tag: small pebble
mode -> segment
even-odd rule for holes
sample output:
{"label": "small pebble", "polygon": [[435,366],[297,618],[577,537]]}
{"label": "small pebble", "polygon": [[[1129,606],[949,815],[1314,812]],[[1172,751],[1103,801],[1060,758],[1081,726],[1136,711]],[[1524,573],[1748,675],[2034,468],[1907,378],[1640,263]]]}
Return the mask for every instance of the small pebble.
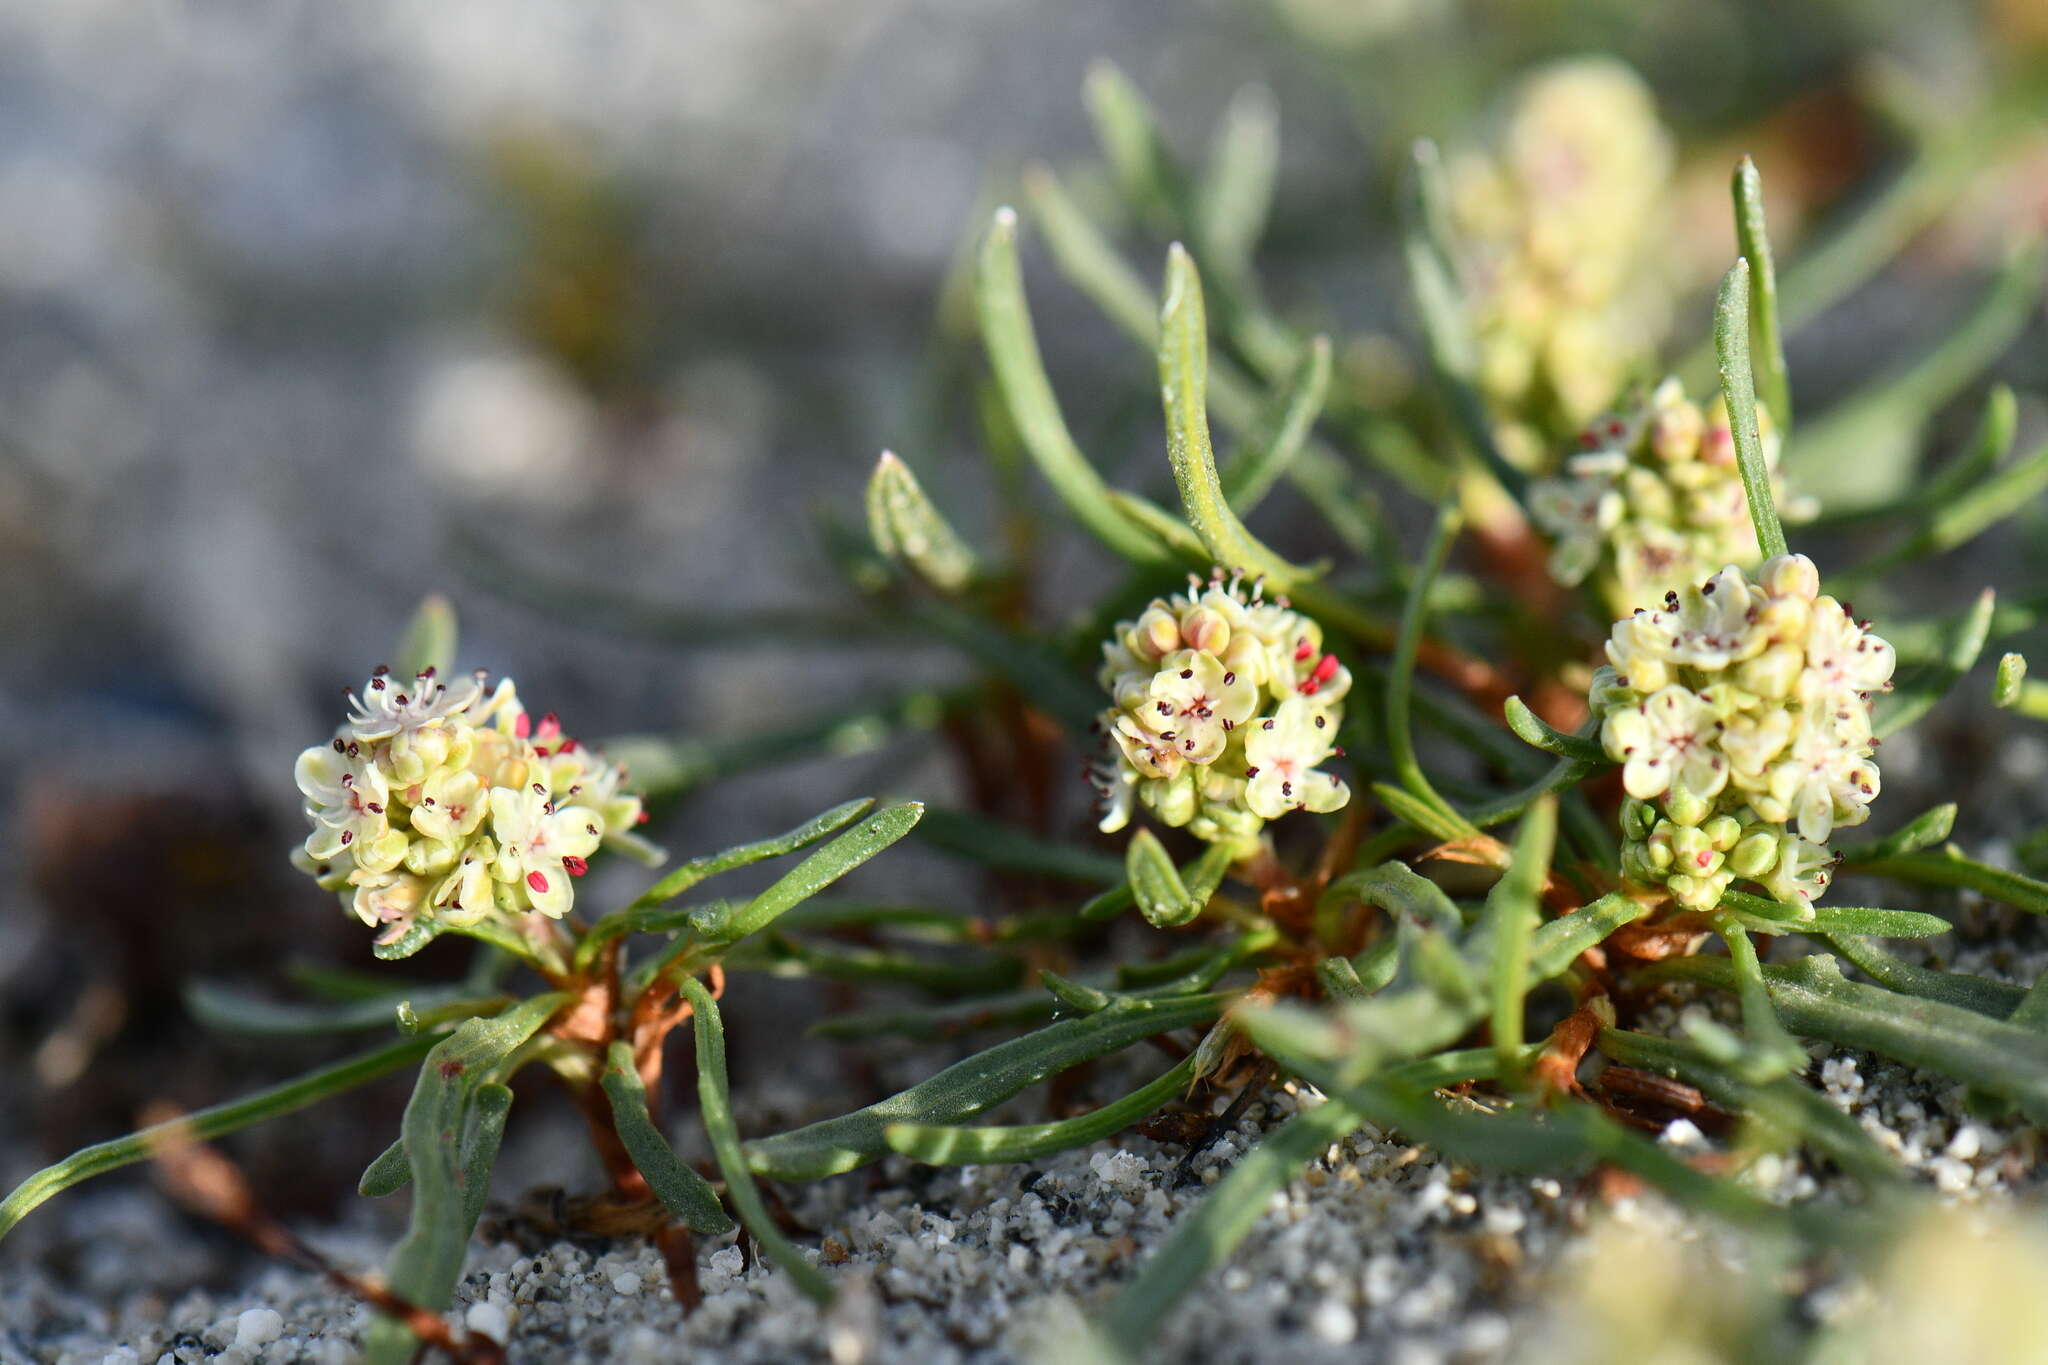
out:
{"label": "small pebble", "polygon": [[234,1345],[246,1349],[258,1348],[274,1341],[282,1334],[284,1325],[283,1318],[277,1311],[267,1308],[254,1308],[241,1313],[236,1321]]}

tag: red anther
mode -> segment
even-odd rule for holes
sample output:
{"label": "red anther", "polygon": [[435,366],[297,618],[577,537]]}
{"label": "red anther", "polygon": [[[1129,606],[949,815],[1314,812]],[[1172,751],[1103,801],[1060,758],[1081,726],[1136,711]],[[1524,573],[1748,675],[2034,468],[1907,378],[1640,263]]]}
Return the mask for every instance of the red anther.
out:
{"label": "red anther", "polygon": [[539,871],[528,872],[526,879],[527,883],[533,891],[543,893],[548,892],[549,886],[547,878]]}
{"label": "red anther", "polygon": [[558,747],[557,752],[563,754],[573,753],[577,750],[579,742],[573,738],[566,738]]}
{"label": "red anther", "polygon": [[1302,637],[1297,644],[1293,657],[1296,662],[1305,661],[1314,655],[1314,647],[1307,637]]}
{"label": "red anther", "polygon": [[1313,677],[1320,682],[1327,682],[1335,675],[1340,666],[1339,661],[1333,653],[1324,653],[1313,672]]}
{"label": "red anther", "polygon": [[651,816],[649,812],[644,810],[638,813],[635,824],[643,824],[649,822]]}
{"label": "red anther", "polygon": [[580,857],[572,856],[563,856],[563,865],[570,875],[579,877],[585,875],[588,870],[588,865],[586,860]]}
{"label": "red anther", "polygon": [[1320,681],[1312,677],[1298,684],[1297,690],[1301,695],[1310,696],[1319,692],[1321,685]]}
{"label": "red anther", "polygon": [[516,737],[524,739],[529,737],[531,733],[531,722],[528,714],[523,711],[517,714],[514,725],[514,732]]}

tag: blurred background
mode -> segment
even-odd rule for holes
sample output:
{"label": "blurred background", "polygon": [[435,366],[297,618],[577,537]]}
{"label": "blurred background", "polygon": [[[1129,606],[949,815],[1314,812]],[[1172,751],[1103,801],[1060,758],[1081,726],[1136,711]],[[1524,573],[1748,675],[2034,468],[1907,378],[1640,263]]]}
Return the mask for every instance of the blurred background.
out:
{"label": "blurred background", "polygon": [[[421,595],[443,590],[462,612],[465,663],[518,677],[524,696],[586,736],[650,730],[714,741],[845,704],[904,676],[946,677],[944,656],[822,638],[851,591],[832,566],[820,515],[857,527],[861,486],[880,448],[898,449],[974,533],[999,520],[972,418],[974,359],[960,253],[1030,160],[1051,162],[1086,203],[1108,202],[1081,91],[1092,61],[1110,59],[1153,101],[1175,150],[1194,159],[1242,86],[1269,91],[1282,133],[1277,202],[1259,259],[1276,309],[1328,329],[1394,398],[1419,372],[1393,222],[1405,147],[1424,133],[1455,149],[1493,138],[1518,79],[1548,60],[1604,52],[1643,76],[1678,147],[1671,331],[1681,352],[1705,334],[1705,289],[1733,257],[1725,177],[1744,150],[1764,168],[1780,258],[1917,173],[1899,259],[1791,337],[1791,365],[1808,411],[1938,338],[1971,307],[2014,237],[2048,224],[2048,135],[2040,116],[2048,11],[2038,0],[1564,4],[1341,0],[822,0],[572,3],[568,0],[147,0],[0,2],[0,813],[0,1185],[65,1148],[123,1129],[148,1097],[203,1104],[291,1066],[199,1035],[177,1008],[177,982],[194,971],[255,978],[296,956],[369,966],[368,936],[284,862],[300,823],[290,761],[339,717],[340,691],[385,657]],[[1153,376],[1033,248],[1025,264],[1050,369],[1085,445],[1131,483],[1163,481]],[[867,789],[949,799],[961,776],[920,748],[844,736],[845,756],[704,784],[662,817],[670,846],[695,851],[762,834]],[[2048,376],[2037,306],[1998,370],[2025,392]],[[322,1126],[305,1120],[270,1147],[277,1169],[324,1169]],[[1081,547],[1057,562],[1046,610],[1107,566]],[[344,1185],[266,1180],[284,1203],[320,1207]],[[697,622],[790,610],[740,640]],[[1975,413],[1939,412],[1927,448],[1952,448]],[[581,602],[576,584],[645,604],[637,617]],[[893,853],[886,876],[939,887],[939,872]],[[350,1180],[361,1159],[353,1138],[331,1163]],[[1148,275],[1160,245],[1126,234]]]}

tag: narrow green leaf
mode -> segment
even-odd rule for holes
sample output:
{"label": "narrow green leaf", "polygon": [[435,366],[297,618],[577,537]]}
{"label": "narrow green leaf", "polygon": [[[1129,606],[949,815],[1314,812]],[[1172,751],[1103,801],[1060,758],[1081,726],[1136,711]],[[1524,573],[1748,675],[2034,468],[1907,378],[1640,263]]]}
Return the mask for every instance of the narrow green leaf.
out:
{"label": "narrow green leaf", "polygon": [[2048,914],[2048,883],[1967,857],[1953,843],[1943,847],[1866,862],[1862,867],[1866,872],[1916,884],[1958,887],[1976,891],[1999,902],[2036,914]]}
{"label": "narrow green leaf", "polygon": [[155,1150],[166,1142],[207,1141],[269,1119],[291,1113],[338,1093],[360,1086],[421,1059],[436,1044],[433,1038],[411,1038],[360,1054],[240,1099],[184,1115],[116,1139],[88,1146],[29,1176],[0,1201],[0,1238],[4,1238],[26,1215],[48,1199],[95,1176],[149,1159]]}
{"label": "narrow green leaf", "polygon": [[1042,967],[1039,971],[1040,983],[1067,1009],[1079,1014],[1093,1014],[1105,1009],[1119,998],[1111,993],[1069,979]]}
{"label": "narrow green leaf", "polygon": [[411,1181],[411,1170],[405,1155],[403,1137],[390,1145],[369,1164],[359,1179],[358,1193],[365,1197],[378,1198],[387,1196],[405,1187]]}
{"label": "narrow green leaf", "polygon": [[461,1219],[464,1226],[473,1229],[480,1217],[488,1199],[490,1181],[514,1096],[509,1086],[493,1081],[480,1085],[472,1101],[459,1149],[463,1195]]}
{"label": "narrow green leaf", "polygon": [[424,598],[416,609],[401,638],[394,664],[394,672],[400,677],[411,678],[431,669],[445,679],[453,672],[457,655],[458,627],[456,612],[448,598],[437,592]]}
{"label": "narrow green leaf", "polygon": [[1995,673],[1992,691],[1993,704],[2001,709],[2010,708],[2020,701],[2027,672],[2027,662],[2023,654],[2008,651],[2001,657]]}
{"label": "narrow green leaf", "polygon": [[1044,369],[1026,302],[1016,247],[1016,215],[1010,208],[997,211],[983,245],[977,281],[977,300],[984,347],[1024,444],[1045,477],[1079,522],[1112,550],[1135,563],[1156,565],[1170,561],[1164,546],[1115,510],[1108,498],[1108,488],[1072,438]]}
{"label": "narrow green leaf", "polygon": [[1273,200],[1280,154],[1278,109],[1271,91],[1262,85],[1245,85],[1236,92],[1217,126],[1207,167],[1199,185],[1195,208],[1197,236],[1209,251],[1236,270],[1248,269],[1253,251],[1264,230]]}
{"label": "narrow green leaf", "polygon": [[387,961],[403,960],[417,953],[444,932],[444,927],[434,920],[420,920],[415,922],[400,936],[389,941],[379,940],[372,945],[372,952],[377,959]]}
{"label": "narrow green leaf", "polygon": [[1165,848],[1149,829],[1141,828],[1131,837],[1126,850],[1126,872],[1140,913],[1155,927],[1173,927],[1190,921],[1201,909],[1192,900]]}
{"label": "narrow green leaf", "polygon": [[[633,901],[629,909],[645,909],[663,905],[705,880],[732,870],[797,851],[835,833],[867,814],[876,805],[873,797],[847,801],[782,834],[681,863]],[[589,933],[601,937],[607,921],[599,920]],[[588,961],[587,955],[579,953],[579,961]]]}
{"label": "narrow green leaf", "polygon": [[1220,995],[1150,1001],[1123,1000],[1096,1013],[1060,1021],[972,1056],[893,1096],[846,1115],[749,1143],[746,1150],[753,1171],[779,1179],[813,1179],[857,1168],[888,1153],[885,1129],[892,1123],[951,1125],[963,1123],[1038,1081],[1077,1063],[1115,1051],[1152,1035],[1216,1018],[1226,1000]]}
{"label": "narrow green leaf", "polygon": [[1975,1012],[1995,1019],[2006,1020],[2026,994],[2020,988],[1970,974],[1942,971],[1906,962],[1885,951],[1876,941],[1845,934],[1826,935],[1825,940],[1850,962],[1885,988]]}
{"label": "narrow green leaf", "polygon": [[362,1031],[395,1026],[399,1006],[409,1004],[416,1015],[433,1023],[493,1012],[511,1002],[503,995],[476,996],[465,986],[410,988],[378,997],[335,1004],[304,1004],[274,1001],[253,996],[221,983],[201,979],[187,982],[182,992],[187,1009],[204,1026],[226,1032],[264,1036],[293,1036]]}
{"label": "narrow green leaf", "polygon": [[924,814],[923,803],[907,802],[881,808],[864,817],[859,827],[834,839],[755,897],[725,913],[706,915],[700,926],[702,942],[695,951],[707,954],[759,932],[788,910],[843,877],[906,836]]}
{"label": "narrow green leaf", "polygon": [[1393,770],[1404,789],[1441,817],[1440,822],[1459,832],[1450,837],[1466,837],[1477,832],[1435,789],[1421,768],[1414,746],[1410,709],[1416,663],[1426,623],[1429,590],[1441,572],[1462,525],[1462,514],[1454,501],[1447,501],[1440,507],[1427,551],[1410,580],[1386,688],[1386,725]]}
{"label": "narrow green leaf", "polygon": [[700,1109],[706,1133],[726,1182],[727,1193],[746,1228],[767,1257],[783,1269],[801,1291],[819,1303],[829,1303],[834,1296],[831,1285],[782,1232],[767,1209],[751,1172],[731,1110],[723,1027],[718,1007],[708,990],[693,977],[684,977],[679,985],[692,1006],[692,1026],[695,1039]]}
{"label": "narrow green leaf", "polygon": [[1772,1005],[1772,997],[1765,983],[1759,958],[1745,928],[1730,914],[1718,913],[1711,917],[1717,932],[1727,947],[1741,1001],[1744,1030],[1752,1054],[1745,1060],[1754,1069],[1750,1079],[1761,1082],[1804,1069],[1809,1061],[1804,1051],[1790,1035]]}
{"label": "narrow green leaf", "polygon": [[[2048,1116],[2048,1036],[1986,1018],[1965,1008],[1846,980],[1832,957],[1818,955],[1789,966],[1764,968],[1762,976],[1779,1019],[1792,1031],[1844,1046],[1868,1049],[1912,1066],[1946,1075],[2017,1102],[2036,1123]],[[1731,990],[1737,986],[1734,964],[1724,959],[1698,957],[1666,960],[1643,969],[1645,979],[1688,978]]]}
{"label": "narrow green leaf", "polygon": [[867,1042],[882,1037],[895,1036],[929,1041],[951,1039],[977,1031],[1049,1021],[1055,1014],[1055,1003],[1043,989],[1034,988],[959,1002],[847,1012],[828,1016],[808,1028],[809,1036],[846,1041]]}
{"label": "narrow green leaf", "polygon": [[1102,1325],[1120,1350],[1139,1356],[1151,1345],[1172,1307],[1204,1276],[1224,1260],[1301,1168],[1362,1124],[1362,1117],[1341,1103],[1328,1101],[1297,1115],[1249,1150],[1192,1212],[1179,1220],[1165,1243],[1146,1260],[1136,1277],[1115,1298]]}
{"label": "narrow green leaf", "polygon": [[1874,841],[1836,845],[1836,852],[1843,866],[1855,866],[1926,848],[1946,841],[1952,832],[1959,807],[1950,801],[1929,809],[1892,833]]}
{"label": "narrow green leaf", "polygon": [[733,1224],[708,1181],[679,1157],[652,1119],[629,1042],[612,1043],[601,1083],[611,1107],[615,1128],[631,1159],[667,1210],[698,1235],[715,1236],[731,1230]]}
{"label": "narrow green leaf", "polygon": [[1024,973],[1023,963],[1015,958],[956,953],[941,961],[889,947],[822,945],[797,941],[780,932],[781,925],[729,950],[722,959],[728,967],[784,977],[818,978],[910,987],[936,995],[971,996],[1016,985]]}
{"label": "narrow green leaf", "polygon": [[[1315,969],[1317,980],[1327,998],[1340,1002],[1366,1000],[1375,992],[1361,977],[1352,960],[1344,957],[1326,957],[1317,961]],[[1391,935],[1380,941],[1390,946],[1395,942]]]}
{"label": "narrow green leaf", "polygon": [[1843,934],[1885,938],[1925,938],[1949,932],[1954,927],[1950,922],[1936,915],[1901,910],[1863,907],[1818,907],[1810,921],[1800,931],[1826,935]]}
{"label": "narrow green leaf", "polygon": [[892,452],[883,451],[866,487],[866,510],[870,534],[877,550],[887,558],[906,564],[932,586],[945,593],[958,593],[971,584],[979,569],[974,554],[928,496],[910,468]]}
{"label": "narrow green leaf", "polygon": [[1207,326],[1199,275],[1190,254],[1176,242],[1169,251],[1160,321],[1159,376],[1167,430],[1168,453],[1189,525],[1201,539],[1218,566],[1265,578],[1270,590],[1285,593],[1311,574],[1289,563],[1252,536],[1228,504],[1216,467],[1207,418],[1208,358]]}
{"label": "narrow green leaf", "polygon": [[1532,935],[1529,956],[1531,981],[1540,982],[1562,975],[1585,950],[1600,943],[1617,928],[1641,918],[1647,913],[1647,907],[1619,893],[1611,893],[1571,913],[1551,920],[1538,927]]}
{"label": "narrow green leaf", "polygon": [[1803,429],[1799,442],[1787,447],[1786,468],[1798,486],[1815,494],[1834,512],[1848,512],[1881,504],[1911,493],[1921,431],[1930,418],[1979,376],[2018,337],[2039,306],[2043,253],[2038,239],[2012,254],[1987,292],[1967,317],[1944,331],[1928,350],[1876,379]]}
{"label": "narrow green leaf", "polygon": [[1893,690],[1877,698],[1873,706],[1873,733],[1884,739],[1917,721],[1937,704],[1974,665],[1986,642],[1994,619],[1995,593],[1988,586],[1980,593],[1970,612],[1953,627],[1941,658],[1901,670],[1893,677]]}
{"label": "narrow green leaf", "polygon": [[1319,899],[1318,911],[1338,907],[1354,899],[1382,909],[1417,925],[1456,935],[1464,929],[1464,921],[1455,904],[1437,884],[1398,861],[1387,861],[1367,870],[1351,873],[1334,880]]}
{"label": "narrow green leaf", "polygon": [[1250,440],[1246,441],[1220,474],[1226,502],[1243,517],[1256,508],[1297,457],[1322,408],[1331,374],[1331,346],[1328,336],[1319,335],[1312,339],[1287,390],[1276,394],[1276,403]]}
{"label": "narrow green leaf", "polygon": [[1104,59],[1092,63],[1085,82],[1085,100],[1101,147],[1127,202],[1155,227],[1163,227],[1179,219],[1188,194],[1168,153],[1147,101],[1119,68]]}
{"label": "narrow green leaf", "polygon": [[[475,1159],[496,1152],[488,1114],[500,1100],[480,1098],[486,1087],[502,1085],[501,1071],[514,1054],[569,999],[559,992],[530,999],[494,1018],[467,1020],[428,1053],[403,1121],[403,1143],[414,1189],[408,1232],[391,1254],[384,1279],[403,1300],[433,1313],[445,1310],[458,1280],[481,1197],[477,1184],[489,1174]],[[366,1337],[364,1353],[368,1365],[402,1365],[416,1354],[419,1343],[407,1327],[390,1318],[378,1318]]]}
{"label": "narrow green leaf", "polygon": [[1055,1122],[995,1127],[968,1127],[895,1123],[884,1128],[884,1137],[892,1150],[928,1165],[994,1164],[1036,1159],[1109,1137],[1145,1118],[1188,1088],[1194,1078],[1195,1057],[1191,1055],[1139,1090],[1086,1114]]}
{"label": "narrow green leaf", "polygon": [[1540,895],[1548,876],[1557,830],[1557,809],[1554,799],[1546,798],[1532,806],[1516,834],[1509,867],[1487,897],[1492,974],[1492,1035],[1504,1076],[1515,1077],[1524,1039],[1524,1006],[1528,985],[1528,950],[1531,937],[1541,917]]}
{"label": "narrow green leaf", "polygon": [[1030,210],[1045,234],[1046,243],[1063,274],[1115,324],[1149,352],[1156,350],[1158,339],[1158,304],[1147,284],[1073,200],[1049,167],[1037,163],[1025,169],[1023,183]]}
{"label": "narrow green leaf", "polygon": [[1759,172],[1747,154],[1739,160],[1731,181],[1739,252],[1749,268],[1750,304],[1757,353],[1760,359],[1756,393],[1782,430],[1789,431],[1792,424],[1791,398],[1779,313],[1776,271],[1765,220],[1764,198]]}
{"label": "narrow green leaf", "polygon": [[1585,735],[1568,734],[1552,727],[1542,720],[1517,696],[1511,696],[1504,705],[1504,715],[1512,732],[1527,744],[1550,754],[1591,764],[1605,765],[1611,762],[1601,744],[1595,739]]}
{"label": "narrow green leaf", "polygon": [[1721,283],[1714,316],[1714,335],[1723,392],[1748,506],[1762,557],[1769,559],[1789,552],[1775,506],[1759,432],[1750,355],[1750,324],[1749,307],[1750,269],[1748,261],[1739,259]]}
{"label": "narrow green leaf", "polygon": [[1905,1181],[1902,1166],[1851,1117],[1808,1086],[1791,1077],[1759,1086],[1732,1073],[1693,1045],[1680,1040],[1605,1027],[1597,1037],[1600,1053],[1621,1065],[1655,1071],[1693,1085],[1730,1112],[1766,1116],[1768,1122],[1811,1145],[1869,1188],[1895,1189]]}

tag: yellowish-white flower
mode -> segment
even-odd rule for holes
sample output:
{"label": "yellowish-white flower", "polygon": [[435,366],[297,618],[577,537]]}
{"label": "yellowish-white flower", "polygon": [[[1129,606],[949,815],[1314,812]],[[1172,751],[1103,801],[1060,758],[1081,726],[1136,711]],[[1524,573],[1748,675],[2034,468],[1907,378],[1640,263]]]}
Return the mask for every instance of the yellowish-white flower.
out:
{"label": "yellowish-white flower", "polygon": [[508,679],[487,693],[482,675],[449,686],[428,670],[404,682],[379,669],[360,692],[350,691],[350,711],[331,742],[304,751],[295,770],[312,830],[293,860],[343,899],[364,922],[381,929],[380,944],[396,942],[422,923],[461,928],[492,914],[563,916],[573,906],[573,883],[602,842],[659,857],[633,830],[644,817],[639,799],[625,789],[625,771],[564,733],[553,714],[533,722]]}
{"label": "yellowish-white flower", "polygon": [[1871,698],[1889,687],[1895,651],[1819,590],[1818,573],[1804,556],[1787,555],[1766,562],[1753,579],[1731,564],[1696,587],[1669,592],[1661,608],[1637,610],[1616,624],[1607,643],[1608,666],[1597,672],[1591,696],[1606,754],[1620,764],[1629,797],[1622,817],[1624,878],[1639,885],[1660,885],[1685,909],[1712,910],[1735,878],[1753,880],[1782,902],[1808,906],[1827,890],[1834,858],[1825,845],[1835,829],[1864,822],[1880,787],[1871,717]]}
{"label": "yellowish-white flower", "polygon": [[1350,795],[1342,780],[1317,768],[1331,755],[1352,675],[1324,646],[1321,626],[1283,601],[1266,601],[1259,589],[1218,572],[1209,582],[1191,578],[1188,593],[1153,601],[1136,619],[1120,623],[1105,646],[1099,680],[1113,703],[1100,719],[1109,752],[1090,774],[1102,796],[1102,829],[1121,830],[1140,802],[1160,820],[1213,842],[1248,843],[1267,821],[1291,810],[1329,811],[1343,806]]}

